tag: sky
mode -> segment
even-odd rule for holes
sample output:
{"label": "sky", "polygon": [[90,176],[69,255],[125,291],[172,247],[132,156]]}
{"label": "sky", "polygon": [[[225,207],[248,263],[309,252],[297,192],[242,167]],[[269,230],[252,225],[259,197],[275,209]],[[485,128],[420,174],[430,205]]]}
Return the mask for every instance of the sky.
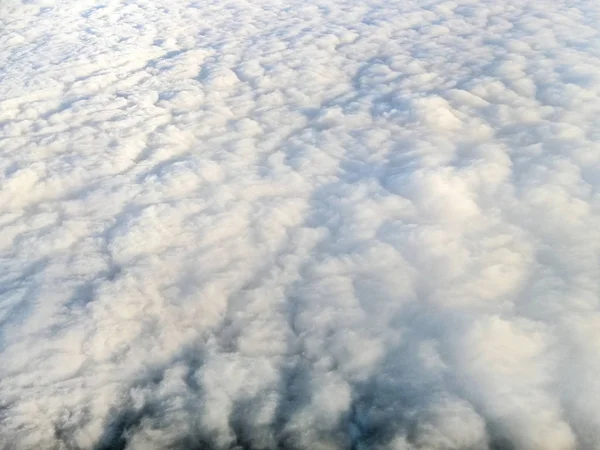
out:
{"label": "sky", "polygon": [[600,444],[600,3],[590,0],[3,0],[0,4],[0,450],[162,450],[599,450]]}

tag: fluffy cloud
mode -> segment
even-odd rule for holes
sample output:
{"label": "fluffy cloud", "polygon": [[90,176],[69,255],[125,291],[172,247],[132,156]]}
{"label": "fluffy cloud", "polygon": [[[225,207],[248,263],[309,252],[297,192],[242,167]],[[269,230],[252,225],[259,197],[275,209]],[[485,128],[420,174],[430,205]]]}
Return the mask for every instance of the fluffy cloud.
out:
{"label": "fluffy cloud", "polygon": [[598,295],[600,236],[600,72],[599,7],[591,1],[332,1],[97,1],[8,0],[0,13],[0,445],[1,449],[183,449],[566,450],[592,450],[600,447],[600,320]]}

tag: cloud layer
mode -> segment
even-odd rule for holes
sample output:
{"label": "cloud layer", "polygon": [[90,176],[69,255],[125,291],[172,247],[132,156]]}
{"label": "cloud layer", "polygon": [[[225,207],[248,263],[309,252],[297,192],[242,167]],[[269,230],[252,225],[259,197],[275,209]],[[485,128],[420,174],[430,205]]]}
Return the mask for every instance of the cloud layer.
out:
{"label": "cloud layer", "polygon": [[545,1],[256,0],[151,0],[107,1],[7,0],[0,9],[0,449],[72,449],[551,450],[600,449],[600,97],[600,8],[594,1]]}

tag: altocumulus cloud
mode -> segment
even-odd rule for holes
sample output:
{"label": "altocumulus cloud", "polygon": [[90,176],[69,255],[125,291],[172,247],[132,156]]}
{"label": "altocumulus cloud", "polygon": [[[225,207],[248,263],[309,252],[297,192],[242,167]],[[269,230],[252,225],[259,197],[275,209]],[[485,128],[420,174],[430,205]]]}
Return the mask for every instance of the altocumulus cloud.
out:
{"label": "altocumulus cloud", "polygon": [[416,1],[384,0],[125,0],[5,0],[0,7],[0,443],[2,449],[118,449],[591,450],[600,448],[600,143],[600,6],[594,0]]}

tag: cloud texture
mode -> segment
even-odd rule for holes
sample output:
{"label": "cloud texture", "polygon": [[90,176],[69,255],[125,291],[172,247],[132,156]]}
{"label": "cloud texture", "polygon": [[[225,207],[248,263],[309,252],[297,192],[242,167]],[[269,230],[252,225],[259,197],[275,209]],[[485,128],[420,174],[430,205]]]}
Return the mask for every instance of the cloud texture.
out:
{"label": "cloud texture", "polygon": [[57,449],[566,450],[600,450],[600,6],[592,0],[419,1],[389,0],[151,0],[6,0],[0,6],[0,449]]}

